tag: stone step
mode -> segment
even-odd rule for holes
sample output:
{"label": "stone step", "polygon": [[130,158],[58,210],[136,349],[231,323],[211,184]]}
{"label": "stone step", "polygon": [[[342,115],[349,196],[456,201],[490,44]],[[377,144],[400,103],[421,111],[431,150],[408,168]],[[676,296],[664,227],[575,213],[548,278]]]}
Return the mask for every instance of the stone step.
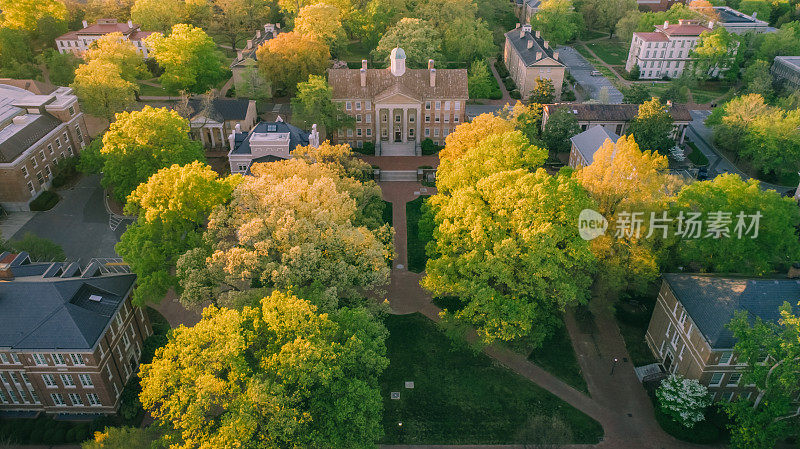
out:
{"label": "stone step", "polygon": [[380,156],[416,156],[415,145],[413,142],[405,143],[395,143],[385,142],[381,144]]}
{"label": "stone step", "polygon": [[381,170],[380,175],[380,180],[383,182],[405,181],[406,182],[410,181],[413,182],[417,181],[417,170],[393,170],[389,171]]}

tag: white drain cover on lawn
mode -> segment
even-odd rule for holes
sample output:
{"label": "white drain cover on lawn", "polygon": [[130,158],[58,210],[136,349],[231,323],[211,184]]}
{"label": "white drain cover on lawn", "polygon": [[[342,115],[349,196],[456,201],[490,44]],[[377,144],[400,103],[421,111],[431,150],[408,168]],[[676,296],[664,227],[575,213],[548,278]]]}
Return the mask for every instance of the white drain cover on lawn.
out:
{"label": "white drain cover on lawn", "polygon": [[413,389],[414,387],[414,382],[412,381],[405,381],[405,388],[408,389]]}
{"label": "white drain cover on lawn", "polygon": [[398,269],[403,269],[404,267],[404,265],[403,264],[399,264],[395,267]]}
{"label": "white drain cover on lawn", "polygon": [[399,400],[400,398],[400,392],[391,392],[390,395],[391,399],[394,400]]}

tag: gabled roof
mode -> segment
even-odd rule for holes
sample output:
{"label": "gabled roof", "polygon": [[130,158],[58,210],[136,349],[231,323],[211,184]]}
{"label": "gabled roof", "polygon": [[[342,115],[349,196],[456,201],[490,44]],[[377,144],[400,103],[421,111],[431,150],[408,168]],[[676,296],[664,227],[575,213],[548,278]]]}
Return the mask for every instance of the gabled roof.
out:
{"label": "gabled roof", "polygon": [[731,278],[719,277],[708,275],[664,274],[663,278],[711,346],[716,349],[730,349],[737,343],[732,333],[726,327],[737,311],[746,311],[751,315],[767,321],[777,322],[779,316],[779,308],[784,302],[788,302],[797,310],[797,304],[800,299],[800,280]]}
{"label": "gabled roof", "polygon": [[333,91],[333,99],[371,99],[384,92],[391,87],[396,85],[405,92],[411,93],[415,98],[426,99],[468,99],[467,69],[437,69],[436,74],[435,86],[430,86],[430,73],[428,69],[407,69],[402,76],[394,76],[389,69],[366,69],[366,86],[362,88],[360,69],[342,69],[328,69],[329,83]]}
{"label": "gabled roof", "polygon": [[[219,122],[237,120],[245,120],[251,100],[247,99],[217,98],[211,101],[210,108],[206,117]],[[200,99],[189,99],[188,106],[192,110],[190,120],[203,114],[203,101]]]}
{"label": "gabled roof", "polygon": [[[541,54],[543,58],[549,58],[552,60],[550,65],[555,65],[564,66],[555,57],[555,49],[551,46],[545,47],[545,42],[543,38],[537,37],[532,33],[527,31],[523,34],[521,28],[516,28],[504,34],[527,67],[531,66],[542,60],[537,58],[537,54]],[[528,43],[532,44],[531,48],[528,48]]]}
{"label": "gabled roof", "polygon": [[636,32],[633,34],[639,37],[646,42],[666,42],[670,40],[665,34],[658,32]]}
{"label": "gabled roof", "polygon": [[7,347],[13,350],[67,350],[86,351],[92,349],[134,285],[137,276],[128,272],[108,272],[103,270],[90,277],[73,276],[65,277],[57,276],[58,268],[66,267],[68,263],[32,263],[26,262],[10,269],[16,277],[12,280],[0,281],[0,347]]}
{"label": "gabled roof", "polygon": [[593,163],[593,156],[597,151],[604,144],[606,140],[610,140],[615,143],[620,138],[615,133],[609,132],[602,125],[596,125],[570,138],[570,140],[577,150],[583,157],[587,164]]}
{"label": "gabled roof", "polygon": [[56,38],[56,40],[75,40],[82,36],[86,36],[103,35],[118,32],[130,38],[131,34],[139,30],[140,25],[135,23],[130,25],[126,22],[120,23],[113,19],[97,19],[99,20],[95,23],[79,30],[69,32]]}
{"label": "gabled roof", "polygon": [[[543,105],[548,116],[552,114],[557,110],[564,108],[568,109],[575,114],[579,121],[606,122],[627,122],[633,120],[638,113],[639,105],[633,104],[591,104],[569,103]],[[691,115],[686,105],[678,104],[674,104],[669,109],[670,114],[675,122],[688,122],[692,121]]]}
{"label": "gabled roof", "polygon": [[250,146],[250,139],[254,134],[285,133],[289,133],[289,152],[298,146],[305,146],[309,145],[309,133],[297,127],[279,120],[278,122],[260,122],[249,132],[235,133],[234,149],[229,154],[235,155],[252,154]]}

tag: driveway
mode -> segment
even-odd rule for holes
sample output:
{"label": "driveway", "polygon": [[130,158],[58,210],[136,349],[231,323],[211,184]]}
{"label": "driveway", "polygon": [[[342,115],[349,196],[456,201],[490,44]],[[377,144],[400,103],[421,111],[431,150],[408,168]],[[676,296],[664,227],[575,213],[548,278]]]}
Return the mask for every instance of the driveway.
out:
{"label": "driveway", "polygon": [[609,100],[610,104],[621,104],[623,101],[623,94],[604,76],[591,76],[591,72],[597,69],[585,59],[578,51],[571,47],[567,46],[562,46],[558,48],[561,61],[566,65],[569,72],[575,79],[585,90],[591,99],[598,99],[599,93],[604,87],[607,88]]}
{"label": "driveway", "polygon": [[[713,145],[713,131],[704,124],[705,119],[709,116],[711,112],[707,110],[692,110],[690,113],[692,117],[688,130],[687,135],[698,148],[709,160],[709,176],[713,177],[720,174],[727,173],[734,173],[746,180],[751,178],[742,171],[716,149]],[[763,189],[772,189],[782,194],[795,187],[788,187],[776,185],[764,182],[759,182]]]}
{"label": "driveway", "polygon": [[80,259],[85,265],[91,259],[97,257],[117,257],[114,247],[129,222],[125,220],[112,231],[109,222],[109,215],[105,208],[103,200],[104,191],[99,182],[99,175],[85,176],[73,188],[57,191],[62,200],[51,210],[37,213],[23,226],[17,231],[13,238],[19,239],[29,232],[41,237],[49,239],[62,246],[68,259],[73,260]]}

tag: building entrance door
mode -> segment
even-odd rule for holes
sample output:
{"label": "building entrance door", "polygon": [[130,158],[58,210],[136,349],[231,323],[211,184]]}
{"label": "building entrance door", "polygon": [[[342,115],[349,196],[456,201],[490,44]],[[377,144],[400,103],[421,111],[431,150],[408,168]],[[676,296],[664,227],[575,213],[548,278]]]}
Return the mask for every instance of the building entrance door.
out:
{"label": "building entrance door", "polygon": [[395,139],[394,141],[398,143],[402,141],[402,135],[401,131],[397,130],[396,132],[395,130]]}

